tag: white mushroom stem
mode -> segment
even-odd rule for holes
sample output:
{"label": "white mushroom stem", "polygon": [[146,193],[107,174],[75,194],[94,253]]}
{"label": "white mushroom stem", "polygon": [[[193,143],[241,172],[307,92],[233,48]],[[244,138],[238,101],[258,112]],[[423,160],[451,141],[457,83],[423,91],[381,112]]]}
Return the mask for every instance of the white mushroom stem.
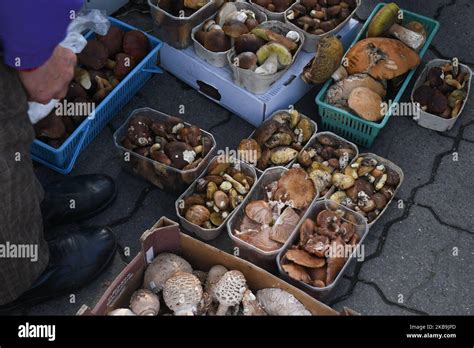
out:
{"label": "white mushroom stem", "polygon": [[409,47],[416,51],[420,49],[425,42],[425,37],[417,32],[410,30],[398,24],[394,24],[389,30],[389,33],[396,38],[403,42]]}
{"label": "white mushroom stem", "polygon": [[229,306],[221,303],[218,308],[216,314],[216,316],[224,316],[226,315],[229,308]]}
{"label": "white mushroom stem", "polygon": [[278,72],[279,63],[278,62],[278,54],[274,53],[273,53],[265,60],[264,64],[263,64],[255,70],[255,74],[256,73],[260,75],[270,75],[274,74]]}

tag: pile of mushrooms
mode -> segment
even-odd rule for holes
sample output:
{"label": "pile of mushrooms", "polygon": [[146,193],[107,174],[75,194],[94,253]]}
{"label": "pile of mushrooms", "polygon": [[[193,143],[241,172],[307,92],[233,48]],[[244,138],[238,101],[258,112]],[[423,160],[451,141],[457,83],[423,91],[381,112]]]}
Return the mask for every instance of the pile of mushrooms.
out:
{"label": "pile of mushrooms", "polygon": [[284,255],[281,260],[282,268],[292,279],[303,282],[317,288],[323,288],[332,284],[347,261],[347,255],[350,255],[360,241],[360,237],[357,233],[357,226],[358,222],[353,212],[339,210],[322,210],[317,216],[315,220],[309,218],[304,221],[300,228],[298,243],[292,246]]}
{"label": "pile of mushrooms", "polygon": [[467,97],[467,89],[470,83],[470,75],[466,72],[461,72],[458,64],[449,63],[443,66],[431,68],[428,72],[425,83],[414,91],[413,97],[414,101],[420,104],[422,110],[446,119],[455,118],[460,114],[463,105]]}
{"label": "pile of mushrooms", "polygon": [[396,4],[391,3],[386,5],[379,11],[370,24],[368,29],[367,38],[360,41],[352,46],[342,61],[342,65],[334,72],[332,76],[336,83],[327,91],[326,101],[330,104],[354,113],[363,119],[374,122],[380,121],[384,116],[386,111],[382,102],[387,94],[387,84],[391,82],[393,89],[397,89],[397,79],[418,66],[422,62],[416,50],[420,49],[426,40],[426,31],[422,24],[417,22],[410,22],[404,27],[398,24],[400,9]]}
{"label": "pile of mushrooms", "polygon": [[286,12],[286,18],[291,22],[296,25],[304,31],[314,35],[322,35],[334,29],[348,18],[357,6],[357,0],[301,0],[300,3],[294,5],[291,9]]}
{"label": "pile of mushrooms", "polygon": [[233,59],[234,66],[244,69],[253,71],[258,75],[273,75],[280,71],[285,69],[292,64],[293,58],[299,47],[301,38],[299,33],[295,31],[290,31],[283,33],[277,32],[277,28],[270,29],[259,26],[251,30],[250,33],[245,33],[235,37],[234,42],[235,57]]}
{"label": "pile of mushrooms", "polygon": [[[105,36],[97,35],[95,39],[89,40],[83,51],[77,55],[79,66],[75,68],[74,80],[70,83],[65,99],[66,103],[73,103],[80,106],[73,108],[68,106],[68,110],[89,110],[87,104],[99,104],[133,69],[150,51],[149,40],[143,32],[136,30],[126,32],[112,25]],[[89,115],[57,115],[54,109],[50,114],[35,126],[35,132],[37,138],[56,148],[60,147],[69,136],[82,122]]]}
{"label": "pile of mushrooms", "polygon": [[318,135],[312,144],[300,152],[297,158],[298,164],[308,172],[309,176],[313,181],[320,195],[325,196],[334,183],[341,179],[338,174],[344,171],[346,167],[350,164],[357,154],[357,150],[353,146],[337,137],[327,134]]}
{"label": "pile of mushrooms", "polygon": [[195,12],[203,7],[208,4],[210,0],[157,0],[157,6],[163,10],[176,17],[188,17],[192,16]]}
{"label": "pile of mushrooms", "polygon": [[363,215],[370,223],[379,217],[393,197],[401,182],[400,175],[393,169],[370,156],[359,156],[355,161],[344,170],[344,173],[339,173],[334,175],[332,181],[337,190],[330,197],[330,199],[342,205]]}
{"label": "pile of mushrooms", "polygon": [[208,20],[204,23],[199,31],[195,33],[195,39],[206,49],[213,52],[225,52],[229,50],[233,42],[240,36],[248,33],[260,24],[254,11],[246,9],[239,10],[234,3],[229,2],[224,4],[218,12],[215,18]]}
{"label": "pile of mushrooms", "polygon": [[315,128],[312,122],[305,116],[293,109],[286,112],[278,113],[258,127],[251,137],[240,142],[238,149],[239,158],[248,163],[255,166],[261,171],[274,166],[285,166],[294,160],[303,147],[311,138],[314,134]]}
{"label": "pile of mushrooms", "polygon": [[259,289],[255,294],[249,289],[244,274],[237,270],[229,270],[221,265],[215,265],[207,272],[196,270],[183,258],[175,254],[169,253],[161,253],[153,261],[145,271],[143,288],[138,290],[132,295],[129,308],[120,308],[112,311],[107,315],[147,315],[154,316],[159,315],[194,316],[217,315],[221,316],[230,315],[256,316],[273,315],[312,315],[309,311],[292,295],[283,290],[276,288]]}
{"label": "pile of mushrooms", "polygon": [[253,3],[256,4],[269,11],[277,13],[282,13],[286,11],[295,1],[296,0],[252,0]]}
{"label": "pile of mushrooms", "polygon": [[129,122],[127,131],[121,142],[123,147],[141,156],[145,157],[174,168],[185,171],[195,169],[201,162],[205,156],[209,153],[213,146],[213,141],[209,138],[203,135],[199,127],[185,124],[183,120],[177,117],[170,117],[164,122],[155,120],[145,112],[141,112],[132,117]]}
{"label": "pile of mushrooms", "polygon": [[271,183],[265,187],[266,195],[263,199],[251,200],[243,208],[245,213],[237,228],[233,232],[236,237],[252,245],[256,248],[265,252],[275,251],[281,248],[289,238],[296,227],[302,215],[316,197],[317,192],[312,181],[304,170],[297,168],[292,168],[282,174],[279,180]]}
{"label": "pile of mushrooms", "polygon": [[180,213],[186,220],[195,225],[207,229],[214,229],[220,227],[231,213],[238,207],[253,186],[255,181],[255,177],[244,172],[238,162],[224,156],[220,156],[213,161],[208,168],[207,175],[197,180],[196,191],[182,200],[179,205]]}

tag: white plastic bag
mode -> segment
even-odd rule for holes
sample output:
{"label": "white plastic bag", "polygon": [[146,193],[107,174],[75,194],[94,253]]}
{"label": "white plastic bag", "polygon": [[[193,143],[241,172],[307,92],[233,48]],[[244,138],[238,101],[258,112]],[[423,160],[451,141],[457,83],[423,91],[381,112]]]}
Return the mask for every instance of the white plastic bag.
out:
{"label": "white plastic bag", "polygon": [[[100,35],[105,35],[108,31],[110,27],[110,23],[106,15],[99,10],[87,10],[79,13],[76,18],[72,21],[68,27],[67,36],[60,44],[62,47],[70,49],[76,54],[81,52],[85,48],[87,41],[82,33],[88,30],[96,33]],[[28,113],[31,123],[35,124],[48,115],[54,108],[59,101],[54,99],[45,104],[34,102],[29,102],[29,108]]]}

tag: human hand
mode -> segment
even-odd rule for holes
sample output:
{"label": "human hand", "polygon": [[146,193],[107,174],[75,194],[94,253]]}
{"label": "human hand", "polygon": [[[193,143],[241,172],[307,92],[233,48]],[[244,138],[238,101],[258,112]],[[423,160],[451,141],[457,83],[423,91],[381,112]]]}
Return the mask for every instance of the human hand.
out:
{"label": "human hand", "polygon": [[29,101],[37,102],[45,105],[53,99],[61,99],[65,97],[68,89],[68,86],[74,75],[74,71],[77,61],[76,55],[70,50],[61,46],[57,46],[52,55],[43,65],[36,69],[31,71],[19,71],[19,77],[28,95]]}

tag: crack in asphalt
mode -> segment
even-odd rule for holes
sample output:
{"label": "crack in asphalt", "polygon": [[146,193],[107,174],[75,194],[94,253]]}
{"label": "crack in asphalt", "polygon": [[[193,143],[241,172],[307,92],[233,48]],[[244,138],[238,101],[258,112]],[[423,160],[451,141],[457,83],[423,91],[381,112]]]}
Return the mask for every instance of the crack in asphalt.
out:
{"label": "crack in asphalt", "polygon": [[418,203],[416,205],[420,207],[428,210],[438,222],[440,225],[456,230],[457,232],[471,234],[469,235],[474,235],[474,231],[469,230],[457,225],[450,224],[442,220],[441,218],[435,211],[432,207]]}
{"label": "crack in asphalt", "polygon": [[457,1],[458,0],[451,0],[449,3],[443,4],[439,6],[438,7],[435,11],[435,14],[433,18],[437,20],[440,18],[444,10],[445,10],[449,7],[456,5]]}

